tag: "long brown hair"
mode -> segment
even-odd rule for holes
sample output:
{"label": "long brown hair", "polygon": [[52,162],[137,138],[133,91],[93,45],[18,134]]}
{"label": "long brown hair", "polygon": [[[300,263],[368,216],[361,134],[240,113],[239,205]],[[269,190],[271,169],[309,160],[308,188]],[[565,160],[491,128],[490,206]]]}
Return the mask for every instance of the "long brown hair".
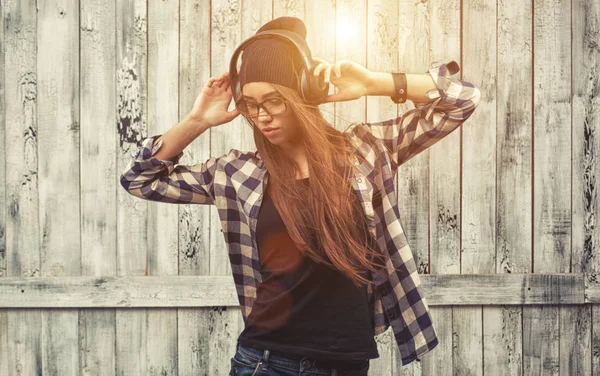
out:
{"label": "long brown hair", "polygon": [[318,106],[305,104],[297,91],[281,85],[272,84],[285,100],[289,110],[293,111],[303,146],[306,152],[310,178],[308,188],[305,182],[295,178],[302,173],[294,160],[277,145],[273,145],[251,120],[246,118],[248,124],[252,127],[254,139],[257,149],[266,165],[269,176],[268,183],[268,192],[284,223],[292,240],[298,249],[313,260],[345,274],[356,286],[373,282],[366,278],[365,269],[375,272],[386,266],[377,262],[378,258],[374,250],[374,240],[369,234],[363,210],[358,211],[353,203],[354,195],[350,184],[355,167],[352,158],[353,154],[346,136],[330,124],[323,116]]}

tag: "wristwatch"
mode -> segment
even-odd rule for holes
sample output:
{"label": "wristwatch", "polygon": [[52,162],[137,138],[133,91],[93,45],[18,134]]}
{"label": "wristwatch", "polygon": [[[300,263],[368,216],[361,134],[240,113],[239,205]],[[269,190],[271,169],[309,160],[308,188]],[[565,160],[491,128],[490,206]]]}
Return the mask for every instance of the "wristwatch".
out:
{"label": "wristwatch", "polygon": [[397,104],[406,102],[407,96],[407,86],[406,77],[405,73],[398,72],[400,73],[391,73],[393,78],[395,90],[395,95],[391,97],[392,101]]}

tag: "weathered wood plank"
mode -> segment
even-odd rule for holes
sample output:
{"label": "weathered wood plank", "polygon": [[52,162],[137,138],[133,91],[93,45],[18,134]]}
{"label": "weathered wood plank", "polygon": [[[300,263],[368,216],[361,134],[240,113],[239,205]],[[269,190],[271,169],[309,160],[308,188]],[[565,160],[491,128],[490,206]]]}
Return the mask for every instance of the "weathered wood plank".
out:
{"label": "weathered wood plank", "polygon": [[[2,10],[5,47],[4,64],[4,115],[5,133],[4,144],[6,172],[4,181],[7,213],[5,226],[6,262],[4,276],[40,276],[40,236],[29,236],[33,234],[40,234],[39,217],[38,175],[37,146],[38,142],[37,97],[37,9],[35,1],[8,0],[3,2]],[[7,360],[6,366],[9,373],[19,373],[29,376],[39,375],[42,371],[42,356],[40,323],[43,317],[40,310],[8,310],[7,314],[6,327],[8,353],[2,356]]]}
{"label": "weathered wood plank", "polygon": [[[232,276],[166,276],[130,276],[108,277],[76,276],[37,278],[4,277],[0,279],[0,308],[59,308],[158,307],[193,307],[238,306]],[[420,275],[429,305],[540,305],[599,304],[598,285],[586,287],[586,276],[582,274],[529,274],[485,275]]]}
{"label": "weathered wood plank", "polygon": [[[429,182],[428,153],[424,152],[400,166],[397,173],[398,195],[398,203],[404,232],[411,249],[419,274],[429,273],[429,212],[427,203],[429,202]],[[397,70],[407,73],[425,73],[430,66],[429,36],[430,28],[428,2],[417,2],[409,0],[400,0],[398,9],[398,29],[396,45],[391,52],[398,57],[398,65]],[[417,375],[424,374],[424,362],[414,362],[404,367],[399,353],[396,349],[394,373],[399,374],[412,374]],[[406,103],[397,105],[399,115],[415,108],[413,101],[407,101]],[[444,333],[444,318],[440,322],[434,321],[433,326]],[[441,355],[437,348],[434,358]],[[441,342],[440,348],[445,345],[442,339]]]}
{"label": "weathered wood plank", "polygon": [[[497,65],[496,88],[488,87],[488,97],[496,97],[496,142],[497,164],[496,193],[496,246],[495,269],[497,273],[525,273],[532,271],[532,235],[531,231],[532,209],[532,106],[531,102],[532,86],[523,84],[531,81],[532,62],[533,58],[531,29],[532,17],[532,2],[524,2],[512,0],[499,3],[497,7]],[[504,307],[484,307],[485,338],[484,343],[484,373],[522,374],[523,335],[522,308]],[[486,88],[482,87],[482,92],[485,97]]]}
{"label": "weathered wood plank", "polygon": [[[117,135],[114,129],[116,88],[115,83],[115,34],[116,26],[115,3],[111,0],[102,1],[85,1],[81,3],[79,19],[81,38],[80,48],[81,106],[80,112],[81,116],[81,216],[83,225],[81,229],[81,259],[82,275],[114,275],[116,268],[116,259],[115,240],[118,236],[115,193],[119,184],[117,178],[120,169],[114,163],[121,149],[117,147]],[[79,312],[79,328],[78,332],[80,368],[76,374],[110,374],[115,372],[115,311],[111,309],[83,309]]]}
{"label": "weathered wood plank", "polygon": [[[159,2],[148,1],[148,26],[147,30],[148,48],[148,126],[149,134],[156,134],[168,130],[179,121],[179,0],[164,0]],[[150,210],[149,218],[152,229],[149,233],[148,262],[148,274],[153,275],[177,275],[179,254],[178,239],[179,210],[178,205],[174,205],[157,203],[149,206]],[[147,356],[146,375],[177,375],[177,311],[172,309],[153,309],[147,311],[147,342],[145,343]]]}
{"label": "weathered wood plank", "polygon": [[[398,72],[398,56],[397,52],[398,38],[398,13],[398,2],[394,0],[368,0],[367,26],[367,50],[366,67],[370,70],[376,72]],[[380,357],[371,361],[370,372],[375,375],[394,375],[397,369],[395,362],[400,353],[391,327],[383,333],[375,337]],[[367,121],[381,121],[397,117],[398,107],[389,97],[375,96],[366,97],[367,110],[366,115]],[[413,365],[419,363],[414,361]]]}
{"label": "weathered wood plank", "polygon": [[[600,259],[598,255],[599,233],[596,223],[600,209],[598,205],[599,193],[597,188],[600,169],[598,159],[600,148],[600,139],[597,132],[600,127],[600,51],[599,47],[600,11],[600,2],[572,0],[571,47],[572,138],[572,231],[572,241],[571,272],[587,272],[586,285],[586,298],[597,301],[600,294],[600,281],[596,273],[600,270]],[[597,323],[600,322],[600,311],[596,305],[591,307],[561,307],[561,344],[560,353],[570,354],[568,359],[561,357],[561,373],[570,372],[574,374],[600,374],[600,337]]]}
{"label": "weathered wood plank", "polygon": [[[533,13],[533,44],[534,48],[533,81],[533,141],[534,153],[533,198],[533,273],[571,272],[571,163],[571,39],[571,2],[564,0],[534,2]],[[523,353],[524,374],[559,375],[569,368],[569,357],[577,354],[560,352],[560,307],[554,306],[524,308],[524,327],[525,333]]]}
{"label": "weathered wood plank", "polygon": [[[497,23],[496,2],[484,0],[462,2],[462,27],[461,36],[462,50],[460,75],[463,80],[474,83],[484,93],[476,111],[461,130],[463,137],[461,178],[462,182],[461,203],[461,272],[465,274],[496,273],[495,257],[496,187],[496,139],[495,114],[496,48],[496,40],[497,36],[495,27],[481,27],[481,25],[493,25]],[[484,358],[498,356],[495,349],[486,353],[483,344],[487,331],[503,332],[502,321],[485,321],[485,311],[489,308],[496,311],[492,313],[504,318],[502,307],[454,307],[454,337],[453,355],[455,372],[463,374],[506,374],[505,369],[512,366],[506,363],[499,369],[495,369],[496,363],[492,360],[491,367],[487,363]],[[508,350],[503,346],[497,351],[505,354]],[[488,348],[496,348],[494,342],[487,344]],[[503,338],[500,336],[489,339]]]}
{"label": "weathered wood plank", "polygon": [[[116,5],[116,76],[117,94],[116,109],[117,131],[122,152],[117,155],[117,161],[122,167],[129,163],[139,149],[141,140],[150,135],[147,124],[147,83],[148,77],[147,58],[147,4],[146,0],[125,1],[117,0]],[[130,195],[122,189],[117,189],[118,207],[118,233],[116,274],[120,276],[141,276],[148,275],[148,251],[151,241],[149,224],[150,204],[147,200],[141,200]],[[116,371],[117,375],[141,375],[146,373],[147,365],[147,355],[146,351],[147,335],[146,329],[147,309],[126,310],[116,309],[115,318],[116,341],[115,345]]]}
{"label": "weathered wood plank", "polygon": [[[245,38],[242,31],[243,13],[243,7],[248,0],[212,0],[211,17],[211,76],[218,76],[229,70],[229,63],[234,51]],[[240,310],[223,307],[217,307],[208,311],[209,345],[208,349],[209,363],[204,366],[208,375],[225,375],[229,373],[230,367],[230,359],[235,352],[237,334],[242,330],[235,324],[239,322]],[[210,239],[209,276],[232,276],[231,267],[219,217],[215,206],[211,206]],[[243,136],[239,130],[245,126],[243,117],[239,116],[231,122],[210,129],[210,148],[211,156],[218,156],[228,152],[231,148],[243,149]],[[239,303],[234,295],[237,305]]]}
{"label": "weathered wood plank", "polygon": [[[40,256],[40,274],[45,277],[67,275],[81,275],[81,230],[80,203],[81,192],[80,177],[80,125],[79,110],[80,106],[79,87],[80,83],[79,60],[79,8],[76,0],[38,2],[37,17],[38,23],[36,43],[37,47],[38,100],[37,104],[38,130],[38,155],[44,156],[38,160],[39,215],[41,232]],[[49,309],[42,312],[42,319],[38,326],[41,330],[42,358],[42,373],[52,375],[80,375],[78,352],[78,310],[59,310]]]}
{"label": "weathered wood plank", "polygon": [[[179,118],[183,119],[191,110],[194,102],[211,74],[211,48],[211,0],[181,0],[180,7],[179,97],[180,95]],[[191,276],[196,275],[209,275],[211,250],[210,241],[211,207],[207,205],[179,205],[179,275]],[[209,330],[209,308],[196,309],[183,307],[178,309],[177,325],[178,339],[178,374],[189,375],[208,376],[209,353],[208,351],[211,334]],[[211,157],[210,140],[209,133],[204,133],[186,148],[180,163],[186,165],[203,163]]]}
{"label": "weathered wood plank", "polygon": [[[6,68],[0,69],[0,104],[0,142],[3,146],[0,150],[0,182],[6,182],[6,147],[1,143],[6,140],[5,97],[5,72]],[[5,277],[7,270],[6,245],[6,207],[6,184],[0,184],[0,277]],[[8,333],[8,314],[9,310],[3,309],[0,312],[0,374],[8,374],[9,360],[9,355],[8,344],[9,340]],[[6,45],[4,27],[5,29],[5,18],[8,10],[4,7],[0,7],[0,66],[6,67]]]}
{"label": "weathered wood plank", "polygon": [[[460,137],[462,130],[458,128],[420,156],[425,159],[429,153],[429,199],[430,231],[429,235],[431,274],[461,273],[460,244],[461,224],[460,199]],[[460,61],[460,19],[460,0],[428,2],[429,18],[429,43],[426,47],[429,54],[429,66],[439,65],[450,60]],[[426,374],[435,373],[440,375],[466,372],[459,364],[454,355],[459,356],[454,349],[457,345],[454,338],[456,334],[455,326],[466,326],[458,323],[464,319],[450,309],[441,311],[451,315],[438,316],[438,323],[443,322],[452,326],[452,348],[446,347],[447,341],[441,343],[445,346],[439,346],[433,356],[425,357],[423,367]],[[468,358],[469,362],[481,356],[481,349],[459,349],[460,353]],[[448,367],[445,361],[452,358],[453,367]],[[481,372],[476,367],[473,372]]]}

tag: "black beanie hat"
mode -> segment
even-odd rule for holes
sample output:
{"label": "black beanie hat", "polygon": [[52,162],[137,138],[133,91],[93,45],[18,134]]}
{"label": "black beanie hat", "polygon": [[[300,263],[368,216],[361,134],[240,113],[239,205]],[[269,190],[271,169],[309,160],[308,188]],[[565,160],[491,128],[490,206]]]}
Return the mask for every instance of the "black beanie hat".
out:
{"label": "black beanie hat", "polygon": [[[266,82],[279,84],[299,91],[298,73],[304,65],[303,58],[293,43],[277,37],[256,40],[244,48],[241,58],[241,64],[239,74],[239,82],[241,88],[245,83],[254,82]],[[267,23],[260,28],[257,33],[267,30],[280,29],[288,30],[297,34],[305,41],[306,35],[306,28],[302,20],[294,17],[279,17]]]}

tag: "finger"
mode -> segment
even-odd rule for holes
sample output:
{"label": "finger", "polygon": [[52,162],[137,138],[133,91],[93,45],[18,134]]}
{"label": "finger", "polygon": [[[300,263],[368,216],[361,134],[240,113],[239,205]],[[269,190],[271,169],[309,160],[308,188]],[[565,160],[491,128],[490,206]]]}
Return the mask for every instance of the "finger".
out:
{"label": "finger", "polygon": [[324,66],[323,64],[320,64],[316,66],[313,72],[314,76],[318,76],[322,70]]}
{"label": "finger", "polygon": [[341,64],[339,61],[335,66],[336,74],[338,78],[341,77]]}
{"label": "finger", "polygon": [[324,78],[324,82],[327,83],[329,82],[331,73],[331,66],[329,66],[325,71]]}

